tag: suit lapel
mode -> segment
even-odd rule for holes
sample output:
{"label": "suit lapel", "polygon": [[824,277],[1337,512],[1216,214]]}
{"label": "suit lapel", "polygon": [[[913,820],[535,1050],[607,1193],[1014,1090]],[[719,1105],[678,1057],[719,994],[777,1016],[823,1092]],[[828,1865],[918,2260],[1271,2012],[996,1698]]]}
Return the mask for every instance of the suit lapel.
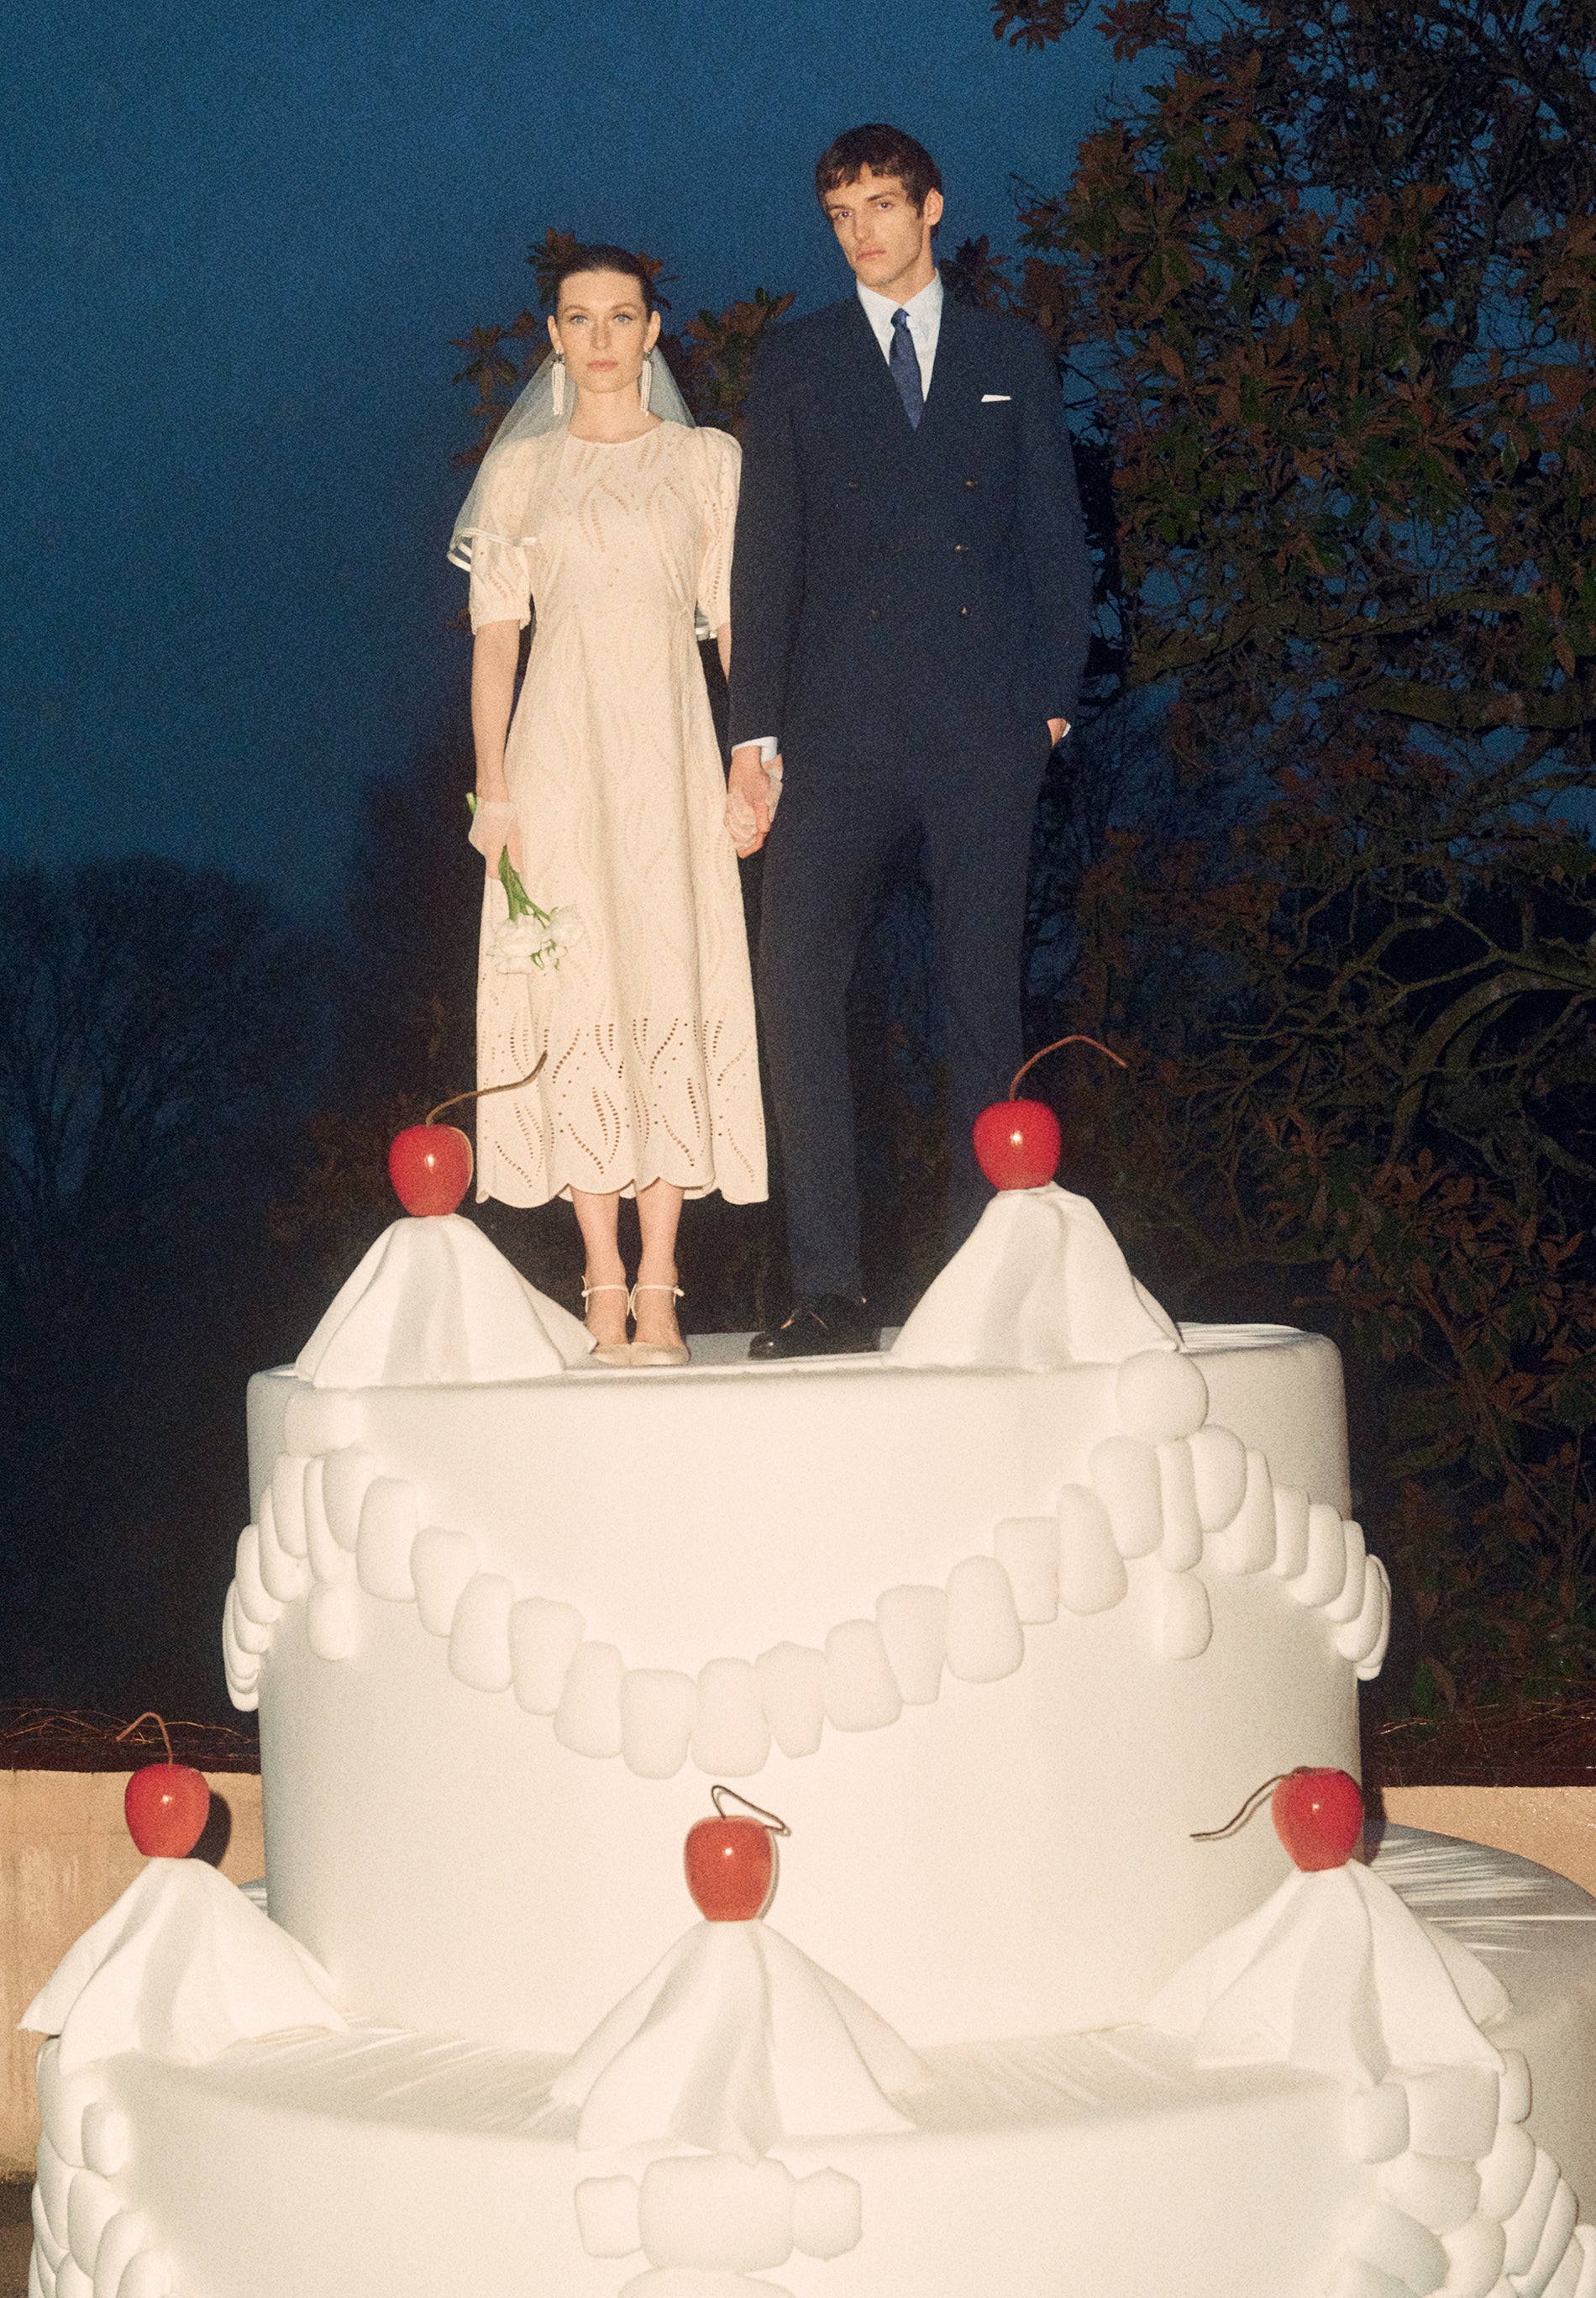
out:
{"label": "suit lapel", "polygon": [[930,388],[917,437],[925,438],[928,430],[934,438],[952,432],[961,407],[967,402],[972,367],[974,334],[967,310],[945,291]]}
{"label": "suit lapel", "polygon": [[886,360],[857,293],[838,309],[841,320],[840,337],[846,366],[859,385],[860,410],[876,428],[902,446],[915,436]]}

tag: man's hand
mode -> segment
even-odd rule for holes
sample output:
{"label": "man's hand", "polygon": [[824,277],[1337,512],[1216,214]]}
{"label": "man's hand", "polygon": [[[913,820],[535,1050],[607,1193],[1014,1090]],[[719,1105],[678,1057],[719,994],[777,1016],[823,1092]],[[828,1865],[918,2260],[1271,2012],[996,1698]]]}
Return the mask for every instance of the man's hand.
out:
{"label": "man's hand", "polygon": [[[729,771],[726,819],[728,831],[740,858],[746,858],[761,847],[769,831],[771,820],[770,783],[758,742],[740,746],[733,751]],[[779,758],[769,762],[774,768],[781,765]]]}
{"label": "man's hand", "polygon": [[1070,730],[1070,723],[1067,719],[1057,716],[1049,718],[1047,722],[1052,748],[1056,748]]}

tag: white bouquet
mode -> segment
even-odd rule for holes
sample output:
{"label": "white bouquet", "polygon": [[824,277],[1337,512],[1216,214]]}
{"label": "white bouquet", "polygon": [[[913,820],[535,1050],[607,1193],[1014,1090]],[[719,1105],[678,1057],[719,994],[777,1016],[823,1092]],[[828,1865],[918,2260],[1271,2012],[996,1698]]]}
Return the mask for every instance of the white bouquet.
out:
{"label": "white bouquet", "polygon": [[[547,964],[556,969],[568,950],[581,936],[580,911],[569,905],[547,912],[531,899],[511,860],[507,845],[501,849],[498,872],[508,905],[508,917],[496,927],[491,942],[492,961],[497,971],[504,974],[527,973]],[[473,795],[466,800],[473,815],[476,811],[476,799]]]}

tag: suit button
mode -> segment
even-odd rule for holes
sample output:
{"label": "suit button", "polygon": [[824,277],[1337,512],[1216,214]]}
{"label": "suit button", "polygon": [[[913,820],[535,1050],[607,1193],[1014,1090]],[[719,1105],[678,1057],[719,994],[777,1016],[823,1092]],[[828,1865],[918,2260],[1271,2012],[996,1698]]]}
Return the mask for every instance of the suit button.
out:
{"label": "suit button", "polygon": [[847,483],[847,492],[860,492],[860,483],[854,480]]}
{"label": "suit button", "polygon": [[956,554],[964,553],[969,548],[961,542],[952,546]]}
{"label": "suit button", "polygon": [[980,483],[975,478],[967,477],[964,483],[967,488],[973,489],[976,488]]}
{"label": "suit button", "polygon": [[868,618],[874,620],[879,620],[881,616],[881,609],[873,607],[868,611]]}
{"label": "suit button", "polygon": [[961,617],[968,617],[970,610],[967,605],[959,608],[959,614]]}

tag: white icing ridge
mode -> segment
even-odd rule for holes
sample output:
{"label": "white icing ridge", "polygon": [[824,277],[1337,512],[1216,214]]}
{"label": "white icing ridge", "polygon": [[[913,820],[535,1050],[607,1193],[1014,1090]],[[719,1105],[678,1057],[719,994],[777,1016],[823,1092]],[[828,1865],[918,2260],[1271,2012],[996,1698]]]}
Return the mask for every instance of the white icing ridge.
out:
{"label": "white icing ridge", "polygon": [[1422,2298],[1441,2291],[1449,2298],[1590,2298],[1596,2286],[1596,2230],[1577,2224],[1577,2203],[1554,2160],[1522,2128],[1531,2105],[1529,2070],[1521,2052],[1499,2052],[1481,2029],[1511,2008],[1502,1987],[1471,1952],[1416,1915],[1374,1871],[1354,1864],[1293,1876],[1256,1912],[1197,1952],[1148,2006],[1147,2024],[1194,2038],[1196,2064],[1206,2068],[1285,2062],[1347,2085],[1347,2145],[1354,2158],[1378,2166],[1378,2193],[1353,2217],[1328,2289],[1333,2298]]}
{"label": "white icing ridge", "polygon": [[691,1672],[659,1665],[629,1666],[618,1646],[591,1638],[580,1609],[544,1595],[521,1596],[507,1575],[481,1570],[480,1548],[469,1533],[424,1523],[421,1495],[356,1442],[317,1455],[280,1454],[254,1524],[241,1535],[222,1626],[226,1677],[235,1707],[256,1706],[260,1666],[284,1608],[305,1596],[310,1649],[331,1662],[358,1649],[357,1587],[371,1599],[416,1605],[423,1626],[447,1644],[449,1670],[472,1690],[513,1694],[527,1711],[550,1716],[560,1744],[597,1760],[621,1756],[639,1778],[670,1779],[689,1760],[705,1774],[747,1779],[764,1768],[773,1743],[790,1757],[815,1753],[825,1731],[874,1732],[938,1698],[944,1672],[971,1683],[997,1682],[1023,1666],[1026,1629],[1113,1608],[1130,1594],[1129,1564],[1156,1558],[1155,1638],[1171,1662],[1199,1658],[1213,1637],[1213,1600],[1205,1577],[1271,1574],[1331,1625],[1336,1650],[1365,1679],[1378,1674],[1390,1629],[1390,1582],[1356,1522],[1271,1480],[1265,1457],[1208,1419],[1206,1382],[1191,1357],[1160,1346],[1126,1358],[1115,1380],[1119,1431],[1105,1435],[1090,1452],[1090,1484],[1063,1484],[1050,1516],[1002,1520],[992,1529],[990,1554],[972,1554],[952,1567],[944,1586],[901,1585],[881,1591],[872,1617],[838,1622],[820,1649],[784,1642],[754,1657],[713,1657]]}
{"label": "white icing ridge", "polygon": [[[827,2261],[856,2248],[862,2233],[862,2191],[854,2178],[828,2167],[799,2178],[780,2162],[767,2158],[751,2165],[734,2155],[663,2156],[649,2165],[640,2182],[625,2174],[580,2180],[572,2197],[583,2247],[590,2257],[620,2259],[642,2252],[654,2269],[693,2269],[713,2274],[750,2274],[785,2264],[794,2252]],[[627,2287],[660,2286],[648,2276]]]}
{"label": "white icing ridge", "polygon": [[342,1390],[531,1379],[559,1374],[585,1361],[594,1343],[580,1321],[527,1282],[470,1219],[455,1214],[399,1219],[374,1242],[334,1299],[295,1362],[299,1376],[317,1388]]}
{"label": "white icing ridge", "polygon": [[344,2029],[330,1981],[309,1954],[203,1862],[152,1859],[107,1914],[77,1941],[18,2023],[46,2035],[35,2066],[42,2129],[32,2201],[34,2240],[29,2288],[42,2298],[169,2298],[172,2271],[126,2188],[132,2136],[126,2115],[103,2092],[101,2062],[125,2051],[142,2051],[182,2065],[210,2059],[235,2041],[300,2029]]}
{"label": "white icing ridge", "polygon": [[1043,1369],[1082,1363],[1114,1363],[1152,1348],[1179,1349],[1179,1332],[1162,1308],[1131,1275],[1119,1245],[1094,1204],[1050,1183],[1034,1189],[1001,1191],[985,1209],[974,1233],[933,1283],[908,1318],[889,1352],[901,1364],[952,1367],[975,1365]]}
{"label": "white icing ridge", "polygon": [[77,1940],[23,2014],[19,2025],[57,2038],[54,2062],[62,2076],[72,2076],[117,2053],[136,2049],[181,2065],[207,2060],[237,2041],[300,2028],[342,2030],[345,2023],[328,1975],[300,1943],[258,1910],[239,1890],[203,1861],[152,1858],[105,1914]]}
{"label": "white icing ridge", "polygon": [[[700,1922],[680,1938],[644,1980],[608,2013],[550,2086],[553,2100],[580,2109],[576,2144],[584,2150],[676,2140],[753,2166],[784,2137],[908,2130],[912,2123],[892,2103],[926,2079],[926,2064],[863,2000],[761,1921]],[[714,2264],[709,2258],[660,2258],[654,2263]]]}

